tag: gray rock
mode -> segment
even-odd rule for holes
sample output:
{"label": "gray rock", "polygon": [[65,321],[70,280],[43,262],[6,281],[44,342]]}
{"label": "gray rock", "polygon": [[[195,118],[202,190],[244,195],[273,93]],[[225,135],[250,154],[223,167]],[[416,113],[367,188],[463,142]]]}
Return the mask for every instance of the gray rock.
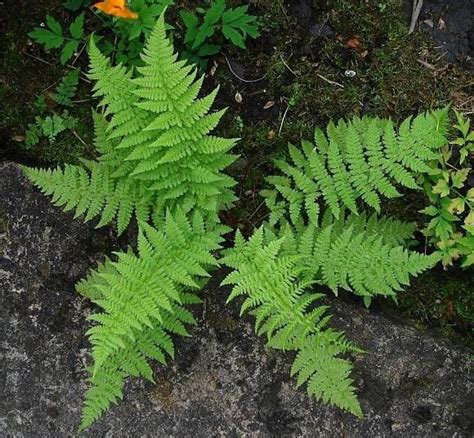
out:
{"label": "gray rock", "polygon": [[[266,349],[263,340],[255,338],[250,319],[239,320],[237,306],[224,306],[227,291],[218,287],[222,272],[218,272],[203,294],[205,304],[194,309],[200,323],[191,338],[178,341],[177,356],[168,368],[156,367],[156,385],[137,380],[127,383],[124,401],[112,409],[84,435],[92,437],[241,437],[293,436],[298,437],[434,437],[467,437],[473,435],[472,396],[469,350],[418,332],[413,328],[340,300],[332,300],[337,325],[346,330],[348,337],[367,350],[367,355],[355,357],[355,376],[365,417],[362,421],[335,408],[322,405],[308,398],[303,390],[295,390],[293,381],[289,378],[290,356]],[[86,388],[83,366],[87,360],[86,317],[92,310],[91,306],[74,292],[74,284],[104,251],[110,251],[115,243],[108,230],[98,231],[60,211],[27,182],[15,164],[2,164],[0,168],[0,256],[1,362],[0,437],[68,437],[73,435],[79,421],[83,393]]]}

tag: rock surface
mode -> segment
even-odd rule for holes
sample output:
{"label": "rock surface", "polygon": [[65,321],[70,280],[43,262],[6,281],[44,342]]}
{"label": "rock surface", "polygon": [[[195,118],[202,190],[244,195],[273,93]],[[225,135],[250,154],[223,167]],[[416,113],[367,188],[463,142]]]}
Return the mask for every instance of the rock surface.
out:
{"label": "rock surface", "polygon": [[[194,309],[200,323],[189,339],[179,341],[177,356],[168,369],[156,367],[156,385],[135,380],[127,385],[125,399],[84,435],[94,437],[238,437],[242,436],[347,437],[464,437],[473,436],[472,398],[473,380],[470,373],[469,350],[418,332],[413,328],[340,300],[332,302],[336,324],[345,329],[349,338],[367,350],[367,355],[356,357],[354,375],[365,417],[361,421],[335,408],[321,405],[307,398],[304,391],[294,389],[294,383],[288,376],[290,357],[265,349],[262,339],[255,339],[250,319],[239,320],[237,306],[224,306],[226,291],[219,288],[217,277],[204,292],[205,304]],[[27,182],[15,164],[2,164],[0,168],[0,328],[1,337],[0,404],[0,437],[72,437],[79,421],[82,398],[85,389],[83,365],[87,357],[86,316],[92,310],[89,304],[74,292],[74,284],[114,242],[108,230],[97,231],[61,212]]]}

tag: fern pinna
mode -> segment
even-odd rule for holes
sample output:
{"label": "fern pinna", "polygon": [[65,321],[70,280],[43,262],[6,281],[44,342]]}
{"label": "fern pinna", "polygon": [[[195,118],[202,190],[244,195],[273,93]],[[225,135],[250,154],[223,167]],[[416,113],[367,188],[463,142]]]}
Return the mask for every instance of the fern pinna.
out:
{"label": "fern pinna", "polygon": [[196,70],[179,60],[166,36],[162,16],[150,36],[142,57],[144,64],[135,76],[122,65],[113,67],[91,41],[89,53],[91,63],[90,78],[96,81],[94,88],[96,97],[100,97],[104,113],[95,115],[95,147],[100,156],[98,161],[84,161],[82,166],[69,166],[56,170],[26,169],[28,176],[47,194],[53,195],[54,204],[76,210],[77,215],[85,214],[86,220],[100,216],[99,227],[116,219],[119,233],[124,231],[134,214],[139,220],[147,221],[151,216],[156,225],[162,223],[166,210],[174,211],[178,206],[185,211],[200,210],[215,221],[218,209],[229,205],[234,199],[231,189],[235,182],[221,171],[234,161],[235,157],[227,153],[235,144],[235,140],[217,137],[210,134],[222,117],[223,111],[208,113],[216,95],[217,89],[207,96],[198,98],[203,78],[195,80]]}
{"label": "fern pinna", "polygon": [[162,230],[158,231],[145,223],[141,223],[138,241],[138,254],[128,253],[118,253],[116,262],[108,261],[76,286],[79,292],[89,298],[101,308],[101,312],[92,315],[88,318],[98,323],[88,331],[94,362],[89,380],[91,387],[87,392],[81,428],[85,428],[94,422],[111,403],[122,397],[124,379],[130,376],[141,376],[153,382],[153,372],[147,359],[154,359],[166,364],[166,356],[173,357],[174,349],[171,334],[187,336],[186,325],[197,323],[192,314],[185,306],[202,302],[195,293],[203,285],[202,281],[209,277],[208,270],[218,264],[211,252],[220,248],[221,234],[218,228],[208,229],[200,213],[195,211],[190,219],[179,208],[174,215],[168,212]]}
{"label": "fern pinna", "polygon": [[242,295],[246,296],[241,309],[241,314],[250,309],[256,320],[256,333],[266,335],[269,346],[279,349],[297,351],[297,357],[292,368],[292,374],[298,374],[298,386],[308,381],[308,393],[351,412],[358,416],[362,416],[362,412],[356,397],[350,376],[351,364],[339,356],[347,351],[360,351],[344,338],[343,334],[327,327],[330,317],[326,314],[327,306],[315,306],[316,302],[325,295],[306,291],[311,284],[302,278],[303,269],[301,265],[302,257],[293,252],[286,253],[281,250],[284,239],[274,239],[266,244],[263,228],[259,228],[247,242],[237,233],[234,247],[220,262],[234,269],[221,283],[234,285],[228,301]]}

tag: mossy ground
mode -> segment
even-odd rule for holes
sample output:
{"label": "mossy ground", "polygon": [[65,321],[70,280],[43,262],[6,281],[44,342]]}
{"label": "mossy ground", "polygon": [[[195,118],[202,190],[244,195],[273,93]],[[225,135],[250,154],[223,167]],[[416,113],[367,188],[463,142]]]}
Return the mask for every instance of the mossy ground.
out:
{"label": "mossy ground", "polygon": [[[369,114],[399,120],[416,112],[449,104],[463,106],[462,100],[472,92],[472,77],[458,66],[444,63],[428,36],[421,31],[408,36],[409,10],[404,0],[381,0],[368,2],[351,0],[310,1],[254,0],[250,11],[261,18],[262,36],[255,40],[248,40],[245,51],[223,44],[222,53],[210,61],[207,71],[206,88],[221,86],[215,106],[229,108],[218,130],[220,135],[241,138],[236,151],[241,157],[232,167],[231,172],[238,181],[237,194],[240,202],[222,218],[229,224],[249,231],[265,217],[266,212],[258,193],[264,183],[264,177],[272,171],[272,158],[284,153],[288,142],[296,144],[303,138],[311,139],[314,126],[323,126],[330,120],[354,115]],[[0,137],[4,158],[33,163],[55,163],[72,162],[91,152],[70,133],[63,135],[53,144],[43,142],[28,151],[21,139],[36,114],[35,99],[58,81],[68,69],[59,64],[57,52],[46,53],[30,42],[27,33],[44,21],[47,12],[67,25],[73,16],[65,11],[60,0],[41,0],[34,2],[18,0],[16,16],[6,17],[6,31],[0,36],[4,54],[0,74],[1,97]],[[467,338],[473,323],[473,278],[467,273],[454,269],[446,272],[436,271],[424,275],[400,296],[398,310],[424,323],[434,323],[450,332],[456,332]],[[385,207],[388,214],[419,221],[420,198],[411,195]],[[90,112],[93,102],[87,101],[76,105],[72,111],[80,120],[76,132],[87,144],[91,143]],[[77,100],[88,99],[89,85],[82,83]],[[88,62],[83,55],[77,62],[84,68]],[[182,33],[180,26],[176,26],[175,33]],[[194,2],[176,2],[193,6]]]}

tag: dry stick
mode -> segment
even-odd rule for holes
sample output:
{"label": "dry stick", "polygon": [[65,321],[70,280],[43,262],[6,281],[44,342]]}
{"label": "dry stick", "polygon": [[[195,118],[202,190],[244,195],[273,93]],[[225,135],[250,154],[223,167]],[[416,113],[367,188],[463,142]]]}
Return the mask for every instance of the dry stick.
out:
{"label": "dry stick", "polygon": [[417,62],[424,66],[425,67],[431,70],[436,70],[435,66],[421,59],[417,59]]}
{"label": "dry stick", "polygon": [[248,221],[250,221],[260,209],[265,203],[265,201],[262,201],[258,206],[254,212],[249,216],[247,218]]}
{"label": "dry stick", "polygon": [[290,105],[287,105],[287,107],[283,115],[280,125],[278,133],[279,137],[280,136],[283,126],[285,120],[288,112],[290,108]]}
{"label": "dry stick", "polygon": [[408,34],[412,34],[413,33],[420,14],[421,10],[423,6],[423,0],[413,0],[413,4],[411,21],[409,29]]}
{"label": "dry stick", "polygon": [[80,57],[87,45],[88,44],[83,44],[82,48],[81,49],[77,54],[73,61],[72,61],[71,65],[74,66],[78,59]]}
{"label": "dry stick", "polygon": [[283,63],[290,72],[295,76],[297,76],[297,75],[289,66],[286,62],[281,54],[279,54],[279,56],[281,59]]}
{"label": "dry stick", "polygon": [[83,140],[76,131],[77,130],[71,129],[72,134],[86,147],[89,152],[93,151],[92,147]]}
{"label": "dry stick", "polygon": [[337,86],[341,88],[345,88],[343,87],[345,86],[337,82],[330,80],[322,75],[318,73],[316,73],[317,76],[322,79],[328,83],[332,85]]}
{"label": "dry stick", "polygon": [[242,78],[236,74],[236,73],[233,69],[227,57],[224,54],[224,59],[225,59],[229,68],[229,69],[233,75],[241,81],[244,82],[249,83],[253,83],[258,82],[264,79],[268,74],[268,72],[264,74],[261,78],[250,80]]}

